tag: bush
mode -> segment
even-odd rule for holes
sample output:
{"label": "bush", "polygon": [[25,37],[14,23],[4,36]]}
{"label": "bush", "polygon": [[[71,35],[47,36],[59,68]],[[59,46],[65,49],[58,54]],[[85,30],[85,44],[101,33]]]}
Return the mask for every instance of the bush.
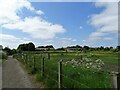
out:
{"label": "bush", "polygon": [[4,62],[7,58],[7,54],[5,52],[1,51],[0,52],[0,59],[1,61],[0,62]]}

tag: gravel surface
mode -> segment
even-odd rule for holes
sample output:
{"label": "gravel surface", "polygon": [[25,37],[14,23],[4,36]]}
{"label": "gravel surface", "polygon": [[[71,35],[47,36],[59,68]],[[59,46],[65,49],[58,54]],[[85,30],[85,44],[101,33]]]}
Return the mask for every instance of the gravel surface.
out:
{"label": "gravel surface", "polygon": [[33,83],[31,81],[27,74],[24,70],[23,68],[17,60],[12,58],[12,56],[9,56],[7,61],[3,63],[2,70],[2,88],[35,88]]}

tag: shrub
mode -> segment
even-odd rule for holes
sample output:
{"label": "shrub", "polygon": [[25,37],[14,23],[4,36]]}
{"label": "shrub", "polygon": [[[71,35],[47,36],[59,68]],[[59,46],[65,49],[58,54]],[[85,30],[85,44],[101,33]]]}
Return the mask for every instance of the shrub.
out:
{"label": "shrub", "polygon": [[1,51],[0,52],[0,59],[1,61],[0,62],[4,62],[7,58],[7,54],[5,52]]}
{"label": "shrub", "polygon": [[105,63],[101,60],[100,59],[94,60],[87,58],[83,58],[83,60],[76,60],[74,59],[70,61],[65,62],[66,64],[71,63],[73,67],[80,66],[82,68],[89,69],[93,69],[100,70],[104,64]]}

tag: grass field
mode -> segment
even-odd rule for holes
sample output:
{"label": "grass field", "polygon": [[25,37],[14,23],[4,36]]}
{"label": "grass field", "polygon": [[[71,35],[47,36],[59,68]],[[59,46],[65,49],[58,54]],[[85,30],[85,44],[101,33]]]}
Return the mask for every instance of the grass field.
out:
{"label": "grass field", "polygon": [[[57,88],[58,86],[58,62],[61,60],[63,60],[62,69],[62,87],[65,88],[101,88],[111,88],[111,84],[110,79],[111,81],[111,75],[106,71],[111,71],[116,70],[117,66],[118,54],[113,52],[101,51],[93,51],[89,52],[69,52],[51,52],[49,55],[48,52],[43,53],[37,52],[29,52],[29,55],[27,51],[26,53],[26,57],[25,54],[23,58],[20,58],[20,55],[17,55],[17,58],[21,61],[27,60],[27,62],[26,66],[29,71],[30,72],[35,74],[36,76],[36,80],[44,82],[48,87],[53,88]],[[82,67],[78,65],[76,66],[72,63],[68,63],[66,64],[67,61],[76,60],[82,60],[82,61],[86,58],[87,58],[91,60],[86,63],[93,61],[91,62],[95,62],[97,59],[101,59],[104,63],[103,67],[99,70],[94,68],[89,69],[83,68]],[[45,64],[45,72],[44,80],[41,75],[42,59],[44,56],[45,58],[44,62]],[[35,60],[35,63],[32,61]],[[34,67],[35,64],[35,69]],[[103,71],[104,69],[104,73]],[[111,67],[112,66],[114,67]]]}

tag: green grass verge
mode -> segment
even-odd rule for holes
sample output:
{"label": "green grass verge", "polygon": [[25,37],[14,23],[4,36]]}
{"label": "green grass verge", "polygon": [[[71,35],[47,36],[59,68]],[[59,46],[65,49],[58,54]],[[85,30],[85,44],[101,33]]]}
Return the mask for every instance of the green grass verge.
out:
{"label": "green grass verge", "polygon": [[[23,57],[23,59],[20,55],[16,55],[16,57],[22,58],[21,61],[21,62],[26,63],[26,62],[23,61],[27,61],[27,63],[26,65],[28,70],[29,68],[30,73],[35,74],[36,74],[36,77],[37,81],[43,81],[48,87],[53,88],[57,88],[58,86],[58,61],[62,59],[64,61],[62,62],[74,59],[79,59],[83,58],[88,57],[94,60],[99,58],[100,59],[104,61],[106,65],[108,64],[112,64],[116,63],[118,58],[116,53],[110,52],[97,52],[77,53],[60,53],[62,52],[58,53],[50,54],[50,60],[48,60],[48,54],[46,53],[42,55],[41,54],[37,54],[31,53],[33,54],[26,54],[28,55]],[[111,88],[111,80],[110,82],[111,75],[106,72],[84,69],[78,66],[78,67],[75,68],[70,64],[65,65],[64,63],[62,69],[63,73],[62,80],[62,84],[63,88],[67,87],[68,88]],[[42,57],[45,57],[45,63],[44,61],[45,67],[45,73],[44,78],[42,78],[41,73]],[[35,67],[34,68],[34,63],[35,63]],[[35,58],[35,62],[34,61]]]}

